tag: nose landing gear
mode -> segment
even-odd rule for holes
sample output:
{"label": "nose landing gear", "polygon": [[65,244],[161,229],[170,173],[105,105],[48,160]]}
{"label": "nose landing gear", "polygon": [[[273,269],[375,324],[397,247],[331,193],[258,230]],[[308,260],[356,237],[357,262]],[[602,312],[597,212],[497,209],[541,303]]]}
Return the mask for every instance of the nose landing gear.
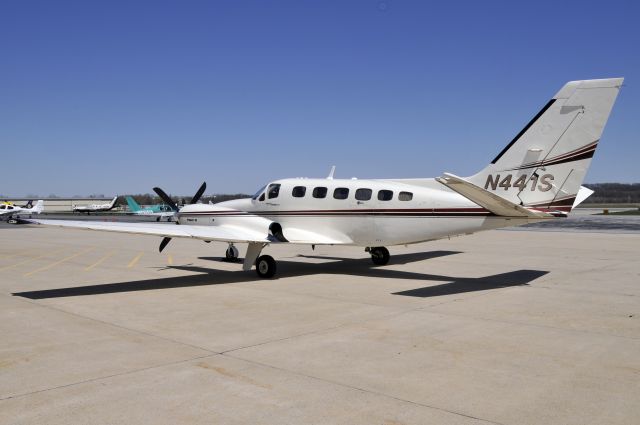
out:
{"label": "nose landing gear", "polygon": [[384,247],[371,247],[364,250],[368,252],[372,255],[371,256],[372,260],[375,265],[385,265],[389,262],[390,256],[388,249]]}
{"label": "nose landing gear", "polygon": [[239,252],[237,248],[232,244],[230,244],[225,253],[225,259],[228,261],[236,261],[238,260]]}

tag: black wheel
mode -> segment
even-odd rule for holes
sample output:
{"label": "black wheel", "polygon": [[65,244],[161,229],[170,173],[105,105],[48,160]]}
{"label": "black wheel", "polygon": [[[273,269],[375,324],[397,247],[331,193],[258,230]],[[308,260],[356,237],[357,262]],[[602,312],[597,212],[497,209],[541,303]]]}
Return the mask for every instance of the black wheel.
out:
{"label": "black wheel", "polygon": [[258,275],[262,278],[269,278],[274,276],[276,272],[276,262],[271,256],[267,255],[259,256],[256,262],[256,271]]}
{"label": "black wheel", "polygon": [[373,247],[370,251],[373,263],[377,265],[385,265],[389,262],[390,256],[388,249],[384,247]]}
{"label": "black wheel", "polygon": [[239,253],[238,249],[233,245],[230,245],[227,249],[225,253],[225,256],[226,260],[230,261],[234,261],[238,259]]}
{"label": "black wheel", "polygon": [[156,220],[158,223],[160,221],[161,217],[157,217]]}

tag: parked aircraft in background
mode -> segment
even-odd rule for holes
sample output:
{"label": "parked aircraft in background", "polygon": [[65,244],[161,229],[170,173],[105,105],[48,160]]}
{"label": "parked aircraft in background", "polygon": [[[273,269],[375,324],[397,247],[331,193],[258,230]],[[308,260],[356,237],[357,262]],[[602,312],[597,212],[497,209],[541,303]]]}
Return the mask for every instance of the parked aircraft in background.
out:
{"label": "parked aircraft in background", "polygon": [[159,221],[163,218],[167,218],[170,222],[174,215],[174,211],[167,205],[163,204],[159,204],[142,207],[130,196],[126,196],[125,198],[131,212],[136,215],[154,216],[157,217],[157,221]]}
{"label": "parked aircraft in background", "polygon": [[6,203],[0,204],[0,217],[7,218],[7,222],[12,223],[17,223],[17,220],[12,216],[15,214],[34,214],[32,213],[40,214],[44,209],[44,200],[38,200],[35,206],[31,207],[32,201],[30,201],[24,206],[17,206],[11,203]]}
{"label": "parked aircraft in background", "polygon": [[[28,200],[26,204],[22,206],[20,206],[18,207],[25,208],[32,208],[33,206],[33,200]],[[16,206],[15,203],[8,201],[3,201],[1,205],[7,205]]]}
{"label": "parked aircraft in background", "polygon": [[74,212],[78,212],[90,214],[92,212],[103,212],[108,211],[114,208],[118,196],[116,195],[110,203],[98,204],[93,204],[85,206],[81,206],[73,205],[72,210]]}
{"label": "parked aircraft in background", "polygon": [[386,246],[412,244],[486,230],[566,217],[570,211],[593,192],[581,186],[623,80],[623,78],[576,81],[568,82],[489,164],[477,174],[464,178],[448,173],[436,178],[367,180],[330,178],[324,179],[284,179],[268,183],[251,198],[226,201],[214,205],[196,204],[206,188],[204,183],[189,204],[179,209],[161,188],[153,189],[173,210],[179,226],[154,223],[132,223],[38,220],[32,222],[65,227],[162,236],[161,252],[173,237],[228,242],[227,257],[237,257],[236,243],[249,243],[242,268],[247,271],[255,264],[259,277],[272,277],[276,271],[276,262],[270,255],[259,255],[268,244],[347,245],[366,247],[376,265],[387,264],[390,256]]}

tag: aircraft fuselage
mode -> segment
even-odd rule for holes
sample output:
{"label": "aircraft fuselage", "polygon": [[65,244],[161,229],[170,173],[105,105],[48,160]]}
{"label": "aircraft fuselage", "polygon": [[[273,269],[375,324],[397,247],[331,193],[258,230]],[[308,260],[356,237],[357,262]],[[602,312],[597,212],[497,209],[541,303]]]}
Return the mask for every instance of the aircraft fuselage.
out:
{"label": "aircraft fuselage", "polygon": [[240,226],[254,225],[257,231],[267,231],[272,221],[278,223],[285,229],[284,236],[293,230],[322,235],[337,243],[361,246],[387,246],[415,243],[463,234],[538,221],[530,219],[498,217],[432,179],[422,179],[412,184],[391,180],[323,179],[285,179],[272,182],[252,198],[233,200],[211,205],[197,204],[185,206],[179,213],[178,220],[180,224],[203,225],[236,224]]}

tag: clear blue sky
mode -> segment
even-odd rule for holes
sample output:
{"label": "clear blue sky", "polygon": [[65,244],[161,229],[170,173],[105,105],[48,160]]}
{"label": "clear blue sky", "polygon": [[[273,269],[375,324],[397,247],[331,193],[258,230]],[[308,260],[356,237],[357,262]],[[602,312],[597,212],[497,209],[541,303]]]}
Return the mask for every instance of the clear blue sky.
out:
{"label": "clear blue sky", "polygon": [[190,194],[206,179],[209,193],[251,192],[269,180],[287,177],[323,177],[335,163],[338,177],[382,178],[395,177],[434,177],[445,171],[468,176],[487,164],[567,80],[626,76],[626,80],[587,177],[587,182],[640,182],[640,1],[441,1],[156,1],[31,1],[5,0],[0,2],[0,140],[2,164],[1,195],[56,194],[61,196],[150,192],[156,184],[175,194]]}

